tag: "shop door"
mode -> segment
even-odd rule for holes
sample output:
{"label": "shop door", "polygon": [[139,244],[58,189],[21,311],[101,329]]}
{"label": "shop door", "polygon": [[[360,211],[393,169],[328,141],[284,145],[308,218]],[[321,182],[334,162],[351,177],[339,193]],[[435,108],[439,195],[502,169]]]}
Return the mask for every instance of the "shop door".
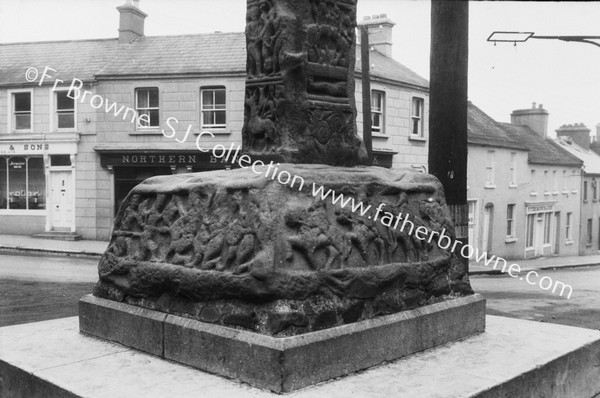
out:
{"label": "shop door", "polygon": [[52,230],[62,230],[70,228],[72,224],[73,208],[71,186],[71,171],[52,171],[50,174],[50,190],[51,200],[50,209],[52,221]]}
{"label": "shop door", "polygon": [[476,201],[472,200],[473,201],[468,201],[468,242],[472,247],[478,247],[476,240],[477,239],[476,232],[477,225],[476,214]]}
{"label": "shop door", "polygon": [[544,221],[544,213],[536,213],[536,220],[534,233],[535,245],[535,256],[541,256],[545,253],[543,253],[545,224]]}

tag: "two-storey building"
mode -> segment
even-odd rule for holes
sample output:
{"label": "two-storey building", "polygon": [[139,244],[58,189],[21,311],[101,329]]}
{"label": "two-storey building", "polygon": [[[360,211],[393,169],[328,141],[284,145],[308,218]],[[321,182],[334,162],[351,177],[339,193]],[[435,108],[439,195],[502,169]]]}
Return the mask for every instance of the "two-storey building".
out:
{"label": "two-storey building", "polygon": [[[244,33],[219,33],[153,37],[144,36],[144,22],[147,15],[136,6],[128,3],[117,8],[120,14],[119,37],[114,39],[0,44],[0,233],[21,234],[64,233],[89,239],[108,239],[117,208],[131,188],[149,176],[202,171],[231,167],[229,162],[212,156],[210,150],[219,144],[227,148],[240,146],[245,96],[246,56]],[[375,164],[386,167],[410,167],[425,170],[427,165],[428,115],[428,82],[389,56],[392,23],[382,14],[363,21],[372,37],[370,52],[371,102]],[[356,66],[358,127],[361,132],[361,70]]]}

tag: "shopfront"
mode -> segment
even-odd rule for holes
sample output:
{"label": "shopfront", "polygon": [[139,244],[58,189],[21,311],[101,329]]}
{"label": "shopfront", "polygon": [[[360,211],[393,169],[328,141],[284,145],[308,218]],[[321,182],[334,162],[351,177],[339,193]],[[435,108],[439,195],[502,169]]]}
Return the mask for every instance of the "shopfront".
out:
{"label": "shopfront", "polygon": [[557,238],[558,234],[557,227],[560,217],[560,213],[556,211],[556,202],[546,202],[542,203],[526,203],[526,237],[525,258],[553,255],[559,246]]}
{"label": "shopfront", "polygon": [[143,150],[121,150],[117,148],[106,148],[98,147],[94,149],[100,154],[101,166],[110,173],[112,202],[111,209],[111,214],[116,215],[120,205],[131,189],[146,179],[154,176],[207,171],[232,168],[232,164],[223,159],[218,158],[209,153],[204,153],[197,150],[177,151]]}
{"label": "shopfront", "polygon": [[68,232],[75,232],[75,165],[78,138],[73,136],[56,140],[13,140],[0,142],[0,221],[0,233],[15,234],[33,234],[53,231]]}

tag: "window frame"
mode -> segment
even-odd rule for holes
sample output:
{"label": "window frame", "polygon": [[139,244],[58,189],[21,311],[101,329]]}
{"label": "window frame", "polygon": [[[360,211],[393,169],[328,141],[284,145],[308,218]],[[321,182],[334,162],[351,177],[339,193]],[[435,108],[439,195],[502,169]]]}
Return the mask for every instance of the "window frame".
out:
{"label": "window frame", "polygon": [[588,218],[586,228],[586,246],[591,246],[593,241],[593,220],[592,218]]}
{"label": "window frame", "polygon": [[[145,86],[141,87],[135,87],[134,92],[134,100],[135,110],[137,114],[136,121],[136,130],[141,131],[154,130],[158,130],[160,127],[160,98],[161,96],[159,87],[155,86]],[[148,106],[144,108],[140,108],[138,103],[139,101],[138,93],[144,90],[150,91],[151,90],[156,90],[157,94],[157,106],[155,107],[150,106],[150,97],[148,94]],[[158,115],[158,121],[156,126],[152,125],[144,126],[140,124],[140,117],[142,114],[140,110],[148,111],[148,112],[156,110]],[[150,113],[148,113],[149,117],[150,117],[149,124],[151,123]]]}
{"label": "window frame", "polygon": [[572,219],[572,212],[567,212],[566,217],[565,236],[565,240],[568,242],[572,242],[572,225],[571,227]]}
{"label": "window frame", "polygon": [[[386,115],[386,103],[387,105],[386,93],[385,91],[376,89],[372,89],[370,98],[371,104],[371,133],[376,134],[386,135],[386,125],[385,121]],[[381,97],[381,107],[378,111],[374,106],[374,99],[375,94]],[[380,122],[379,126],[375,126],[374,121],[374,115],[378,114]]]}
{"label": "window frame", "polygon": [[510,155],[510,178],[509,187],[513,188],[518,186],[517,185],[517,166],[516,161],[517,157],[516,156],[516,152],[511,152]]}
{"label": "window frame", "polygon": [[486,153],[486,170],[485,181],[484,188],[495,188],[495,150],[488,150]]}
{"label": "window frame", "polygon": [[507,228],[506,232],[507,232],[506,238],[516,238],[515,213],[516,208],[516,204],[507,204],[507,214],[506,218],[507,222]]}
{"label": "window frame", "polygon": [[[200,97],[200,130],[208,130],[213,129],[220,130],[224,130],[228,128],[228,121],[229,117],[228,106],[228,98],[227,87],[224,85],[215,85],[211,86],[204,86],[200,87],[199,95]],[[204,112],[223,112],[225,116],[225,124],[206,124],[204,121]],[[213,91],[213,108],[204,108],[204,97],[203,93],[206,91]],[[215,91],[222,90],[224,93],[224,108],[222,109],[216,108]]]}
{"label": "window frame", "polygon": [[[34,111],[35,107],[34,98],[34,89],[15,89],[13,90],[7,90],[7,126],[7,130],[9,134],[33,133],[34,129]],[[27,129],[16,129],[15,104],[15,94],[21,94],[23,93],[28,93],[30,96],[30,109],[29,113],[30,117],[30,127]]]}
{"label": "window frame", "polygon": [[[409,136],[415,138],[425,138],[425,99],[422,97],[412,96],[410,106],[410,127],[409,125],[410,132]],[[414,112],[415,105],[415,99],[419,103],[420,115],[416,116]],[[415,118],[417,118],[419,122],[418,123],[419,130],[418,134],[414,134],[414,126]]]}
{"label": "window frame", "polygon": [[57,95],[60,93],[67,93],[69,92],[68,88],[58,88],[55,90],[51,90],[53,108],[52,111],[52,117],[53,131],[61,131],[59,132],[68,131],[76,131],[77,127],[77,101],[73,98],[73,111],[72,109],[73,117],[73,127],[59,127],[59,121],[58,100]]}

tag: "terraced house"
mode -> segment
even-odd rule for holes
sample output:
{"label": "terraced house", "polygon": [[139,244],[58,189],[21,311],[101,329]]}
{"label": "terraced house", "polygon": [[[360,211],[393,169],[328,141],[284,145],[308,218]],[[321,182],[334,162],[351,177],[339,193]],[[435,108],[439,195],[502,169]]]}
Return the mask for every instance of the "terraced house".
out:
{"label": "terraced house", "polygon": [[[120,14],[119,35],[114,39],[0,44],[0,233],[21,234],[53,234],[69,238],[108,239],[114,216],[120,203],[132,187],[150,176],[203,171],[230,167],[226,161],[215,158],[207,150],[218,144],[228,147],[241,144],[245,97],[246,53],[244,33],[221,33],[152,37],[144,36],[144,22],[147,15],[135,5],[129,3],[117,8]],[[384,15],[378,15],[360,22],[368,27],[370,38],[370,62],[373,144],[376,164],[386,167],[411,167],[425,171],[427,165],[428,115],[428,84],[426,80],[391,58],[391,33],[394,24]],[[362,122],[360,70],[356,67],[359,131]]]}
{"label": "terraced house", "polygon": [[483,251],[508,259],[518,259],[558,255],[579,255],[579,232],[582,171],[583,162],[547,136],[548,112],[540,105],[527,109],[515,110],[511,115],[511,123],[496,122],[473,104],[469,104],[468,117],[469,168],[468,172],[469,238],[473,245]]}

